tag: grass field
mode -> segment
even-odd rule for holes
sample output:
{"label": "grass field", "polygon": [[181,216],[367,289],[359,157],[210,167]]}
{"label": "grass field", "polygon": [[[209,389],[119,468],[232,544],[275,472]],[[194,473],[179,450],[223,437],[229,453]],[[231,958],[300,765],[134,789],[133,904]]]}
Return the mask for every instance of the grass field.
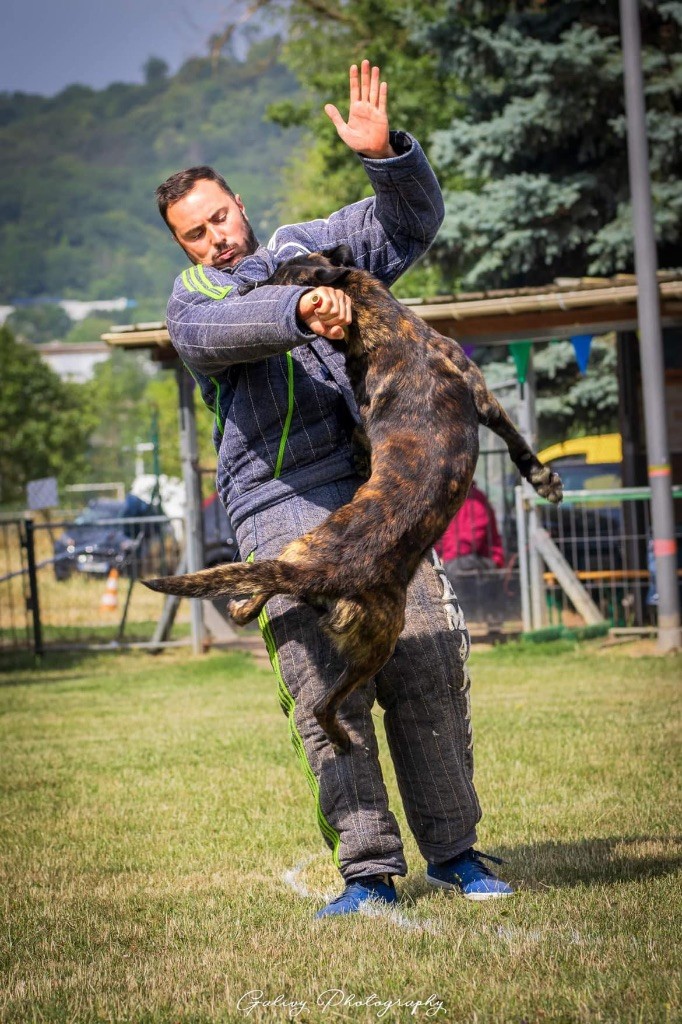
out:
{"label": "grass field", "polygon": [[197,660],[178,650],[155,658],[142,654],[54,656],[36,671],[27,660],[6,661],[0,680],[2,931],[0,1021],[159,1022],[449,1020],[462,1024],[560,1022],[679,1022],[680,896],[679,704],[682,658],[635,658],[565,641],[529,651],[514,645],[472,656],[472,694],[479,794],[484,808],[479,847],[507,858],[504,874],[520,891],[510,900],[478,905],[426,887],[421,860],[406,827],[386,756],[387,783],[404,833],[410,873],[400,884],[400,913],[313,922],[313,913],[339,883],[315,828],[312,800],[287,738],[271,674],[244,655],[215,653]]}

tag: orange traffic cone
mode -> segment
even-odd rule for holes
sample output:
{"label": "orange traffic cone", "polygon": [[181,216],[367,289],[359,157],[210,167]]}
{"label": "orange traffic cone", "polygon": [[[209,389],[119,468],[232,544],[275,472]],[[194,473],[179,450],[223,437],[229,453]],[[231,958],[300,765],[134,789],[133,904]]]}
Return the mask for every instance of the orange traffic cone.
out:
{"label": "orange traffic cone", "polygon": [[100,607],[102,611],[112,611],[117,609],[118,605],[118,587],[119,571],[115,568],[111,568],[108,576],[105,591],[103,595]]}

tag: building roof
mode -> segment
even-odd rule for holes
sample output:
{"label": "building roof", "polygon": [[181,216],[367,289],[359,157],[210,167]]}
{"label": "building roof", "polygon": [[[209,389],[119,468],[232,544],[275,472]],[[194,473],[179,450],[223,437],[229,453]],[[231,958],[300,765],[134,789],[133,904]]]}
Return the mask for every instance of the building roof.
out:
{"label": "building roof", "polygon": [[[624,331],[637,329],[637,283],[634,275],[619,274],[611,278],[559,278],[550,286],[501,290],[425,298],[403,299],[404,303],[441,333],[468,344],[495,344],[517,340],[544,340],[581,334],[602,334],[612,330]],[[160,358],[171,358],[174,352],[165,324],[161,322],[120,326],[101,337],[113,347],[158,349]],[[661,318],[664,326],[682,323],[682,270],[660,271],[658,275],[661,301]]]}

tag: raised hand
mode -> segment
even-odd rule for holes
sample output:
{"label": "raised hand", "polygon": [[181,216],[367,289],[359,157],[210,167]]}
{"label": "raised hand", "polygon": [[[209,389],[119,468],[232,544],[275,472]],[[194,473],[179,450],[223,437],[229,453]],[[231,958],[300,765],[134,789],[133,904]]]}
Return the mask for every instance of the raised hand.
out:
{"label": "raised hand", "polygon": [[370,68],[369,60],[363,60],[359,72],[357,65],[352,65],[349,72],[350,86],[350,102],[347,123],[333,104],[327,104],[324,109],[332,121],[340,137],[352,150],[370,158],[381,159],[396,155],[389,143],[389,127],[387,111],[387,82],[380,82],[380,69],[376,66]]}

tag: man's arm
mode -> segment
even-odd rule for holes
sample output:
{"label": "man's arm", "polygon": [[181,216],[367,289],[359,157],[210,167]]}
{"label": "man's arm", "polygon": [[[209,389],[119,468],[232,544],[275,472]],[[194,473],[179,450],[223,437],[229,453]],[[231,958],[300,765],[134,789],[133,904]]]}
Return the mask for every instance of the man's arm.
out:
{"label": "man's arm", "polygon": [[350,99],[348,121],[344,121],[337,108],[329,103],[325,108],[340,137],[362,160],[375,192],[375,196],[339,210],[326,219],[295,225],[289,225],[275,233],[268,245],[278,259],[286,259],[301,249],[312,251],[331,247],[341,242],[349,243],[358,266],[369,270],[390,284],[429,248],[442,222],[444,209],[441,191],[436,178],[418,142],[407,133],[389,131],[386,84],[379,81],[379,69],[364,61],[359,72],[354,64],[350,70]]}
{"label": "man's arm", "polygon": [[[350,70],[351,99],[347,123],[331,104],[326,109],[342,138],[362,158],[377,196],[341,209],[327,219],[281,228],[268,245],[278,263],[300,252],[321,250],[345,241],[351,247],[358,266],[368,269],[389,284],[428,248],[443,218],[442,200],[437,181],[418,143],[404,132],[389,132],[386,84],[379,82],[379,69],[364,61],[359,73],[354,65]],[[171,337],[182,358],[199,371],[210,374],[238,362],[255,360],[284,352],[317,336],[340,338],[353,313],[343,291],[316,287],[314,302],[309,288],[263,286],[243,296],[224,287],[225,277],[207,267],[195,269],[188,288],[184,273],[177,280],[168,306],[167,321]]]}
{"label": "man's arm", "polygon": [[298,304],[308,289],[295,286],[262,286],[240,296],[236,287],[221,289],[225,294],[220,295],[216,281],[223,276],[207,267],[202,269],[209,283],[202,288],[188,288],[184,273],[177,278],[167,309],[167,325],[172,340],[182,359],[195,369],[205,374],[217,373],[232,364],[257,360],[281,353],[312,340],[316,336],[298,316]]}

